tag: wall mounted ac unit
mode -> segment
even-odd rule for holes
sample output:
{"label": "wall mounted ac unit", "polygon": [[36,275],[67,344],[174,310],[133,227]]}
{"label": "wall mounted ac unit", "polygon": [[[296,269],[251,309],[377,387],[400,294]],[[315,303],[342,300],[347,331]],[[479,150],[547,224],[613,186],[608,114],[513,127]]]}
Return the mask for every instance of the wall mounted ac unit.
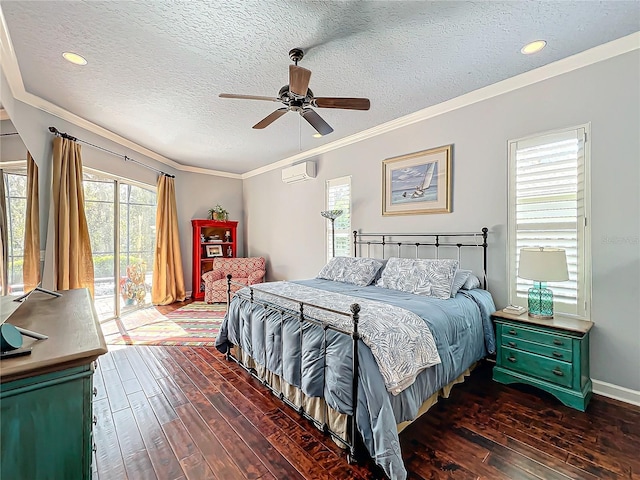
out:
{"label": "wall mounted ac unit", "polygon": [[312,161],[307,161],[282,169],[282,181],[285,183],[294,183],[311,179],[316,177],[316,164]]}

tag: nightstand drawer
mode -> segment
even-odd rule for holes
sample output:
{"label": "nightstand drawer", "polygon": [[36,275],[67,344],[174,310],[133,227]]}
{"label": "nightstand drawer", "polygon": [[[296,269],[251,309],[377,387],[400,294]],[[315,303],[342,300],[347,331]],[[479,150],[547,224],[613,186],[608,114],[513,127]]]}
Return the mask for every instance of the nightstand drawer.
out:
{"label": "nightstand drawer", "polygon": [[539,344],[550,346],[557,349],[562,349],[571,351],[572,347],[572,339],[565,336],[542,332],[510,325],[503,324],[501,326],[502,330],[503,344],[507,344],[508,341],[516,338],[538,343]]}
{"label": "nightstand drawer", "polygon": [[547,358],[533,353],[529,353],[503,346],[501,353],[500,363],[504,368],[520,372],[527,375],[543,379],[556,384],[571,388],[572,386],[572,364]]}
{"label": "nightstand drawer", "polygon": [[508,347],[520,350],[526,352],[534,353],[558,360],[569,362],[572,362],[572,351],[561,348],[551,347],[519,338],[516,338],[507,336],[502,338],[502,345]]}

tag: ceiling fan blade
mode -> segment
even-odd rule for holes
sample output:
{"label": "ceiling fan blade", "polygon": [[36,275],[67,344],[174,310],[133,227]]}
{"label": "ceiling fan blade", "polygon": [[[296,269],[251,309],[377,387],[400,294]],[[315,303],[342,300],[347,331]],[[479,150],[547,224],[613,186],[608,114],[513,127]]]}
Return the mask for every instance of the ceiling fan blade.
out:
{"label": "ceiling fan blade", "polygon": [[220,98],[243,99],[256,100],[261,100],[278,102],[280,99],[273,97],[260,96],[248,95],[244,95],[232,94],[223,93],[219,94]]}
{"label": "ceiling fan blade", "polygon": [[299,66],[295,65],[289,65],[289,90],[296,95],[303,97],[307,96],[307,92],[311,74],[311,71]]}
{"label": "ceiling fan blade", "polygon": [[322,136],[327,135],[333,132],[333,128],[324,120],[313,110],[307,108],[300,113],[306,121],[307,120]]}
{"label": "ceiling fan blade", "polygon": [[349,98],[327,97],[316,97],[312,103],[315,107],[324,108],[353,109],[354,110],[369,110],[370,106],[370,100],[367,98]]}
{"label": "ceiling fan blade", "polygon": [[283,115],[288,112],[288,108],[284,107],[276,110],[252,127],[254,129],[262,129],[266,127],[272,123]]}

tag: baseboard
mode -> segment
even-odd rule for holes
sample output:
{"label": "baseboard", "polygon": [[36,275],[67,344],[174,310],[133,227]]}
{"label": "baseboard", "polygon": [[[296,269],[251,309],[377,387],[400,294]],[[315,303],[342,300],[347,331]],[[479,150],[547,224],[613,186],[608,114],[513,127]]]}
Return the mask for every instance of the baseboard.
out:
{"label": "baseboard", "polygon": [[640,391],[637,391],[605,382],[592,379],[593,393],[617,400],[634,405],[640,406]]}

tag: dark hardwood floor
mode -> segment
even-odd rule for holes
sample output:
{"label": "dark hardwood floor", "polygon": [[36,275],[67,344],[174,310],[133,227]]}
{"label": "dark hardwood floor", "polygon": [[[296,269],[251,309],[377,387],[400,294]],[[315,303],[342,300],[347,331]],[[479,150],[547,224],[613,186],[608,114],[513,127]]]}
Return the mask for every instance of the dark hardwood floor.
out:
{"label": "dark hardwood floor", "polygon": [[[380,472],[371,461],[355,466],[347,464],[344,453],[330,440],[278,400],[236,365],[229,363],[213,348],[165,347],[126,347],[99,357],[95,379],[98,392],[93,403],[98,424],[93,429],[97,449],[94,459],[94,478],[106,479],[198,479],[358,479],[381,478]],[[465,383],[454,388],[450,398],[441,401],[400,435],[405,464],[411,479],[640,479],[640,408],[596,396],[585,413],[565,407],[548,394],[526,387],[504,386],[491,381],[491,364],[483,363]]]}

